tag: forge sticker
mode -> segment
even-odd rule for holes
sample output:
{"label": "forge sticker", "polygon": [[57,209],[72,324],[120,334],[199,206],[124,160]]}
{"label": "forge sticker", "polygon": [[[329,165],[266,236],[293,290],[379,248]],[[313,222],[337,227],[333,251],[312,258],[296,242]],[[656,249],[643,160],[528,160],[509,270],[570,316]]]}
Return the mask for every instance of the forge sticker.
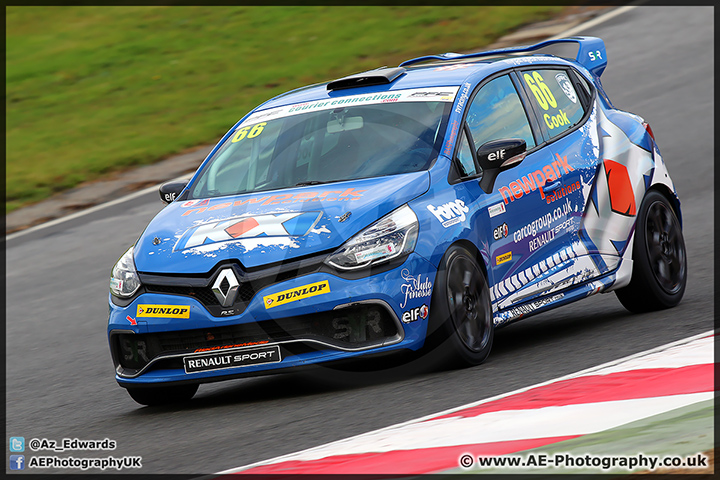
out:
{"label": "forge sticker", "polygon": [[465,221],[466,217],[465,213],[469,212],[469,209],[462,200],[457,199],[453,201],[436,207],[432,205],[427,205],[427,209],[438,219],[445,228],[452,226]]}
{"label": "forge sticker", "polygon": [[139,304],[137,307],[136,318],[171,318],[190,319],[190,306],[165,305]]}
{"label": "forge sticker", "polygon": [[512,251],[496,256],[496,265],[500,265],[507,262],[512,260]]}
{"label": "forge sticker", "polygon": [[315,283],[301,286],[296,288],[290,289],[263,297],[263,302],[266,309],[272,308],[299,300],[323,294],[330,293],[329,281],[322,281]]}
{"label": "forge sticker", "polygon": [[237,217],[218,222],[196,226],[188,229],[178,241],[173,250],[177,251],[202,245],[246,238],[284,236],[304,236],[312,229],[322,216],[322,212],[306,212],[304,213],[290,213],[284,214]]}

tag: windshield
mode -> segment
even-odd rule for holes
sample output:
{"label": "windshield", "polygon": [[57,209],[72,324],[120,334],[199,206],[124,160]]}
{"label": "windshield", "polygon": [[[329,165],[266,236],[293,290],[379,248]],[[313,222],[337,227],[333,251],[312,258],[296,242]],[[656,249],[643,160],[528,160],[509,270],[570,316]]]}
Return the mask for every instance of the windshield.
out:
{"label": "windshield", "polygon": [[[373,97],[354,96],[332,101],[306,103],[253,114],[229,136],[204,169],[190,192],[190,198],[203,198],[248,193],[322,183],[412,172],[427,169],[438,154],[447,120],[457,87],[450,87],[439,93],[437,88],[411,91],[411,97],[405,101],[407,94],[389,95],[391,103],[373,103],[347,105],[349,99],[361,97],[359,103]],[[385,96],[375,95],[382,102]]]}

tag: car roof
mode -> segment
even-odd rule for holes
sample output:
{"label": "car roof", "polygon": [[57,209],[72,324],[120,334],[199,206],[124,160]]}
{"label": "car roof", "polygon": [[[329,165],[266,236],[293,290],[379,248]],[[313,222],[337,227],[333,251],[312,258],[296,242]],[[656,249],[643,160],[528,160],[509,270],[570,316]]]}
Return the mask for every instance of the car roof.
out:
{"label": "car roof", "polygon": [[311,101],[321,100],[359,94],[375,93],[418,88],[453,86],[460,86],[469,81],[474,84],[498,71],[524,64],[531,64],[537,62],[552,62],[563,59],[547,55],[534,55],[512,56],[505,55],[496,57],[479,60],[435,63],[422,65],[405,67],[405,73],[387,84],[328,90],[328,82],[303,87],[280,95],[258,106],[254,111],[258,111],[276,107]]}
{"label": "car roof", "polygon": [[[588,79],[599,78],[607,64],[606,52],[604,42],[598,37],[574,36],[565,38],[551,39],[529,46],[511,47],[467,54],[448,53],[440,55],[430,55],[405,61],[396,68],[383,68],[330,82],[307,86],[286,93],[269,100],[252,111],[258,111],[293,104],[327,99],[359,94],[375,93],[406,89],[435,87],[458,86],[468,83],[473,86],[488,76],[501,70],[542,62],[577,67]],[[535,52],[556,44],[578,44],[577,57],[573,60]],[[428,61],[433,61],[441,63],[417,65]],[[381,82],[367,81],[370,77]]]}

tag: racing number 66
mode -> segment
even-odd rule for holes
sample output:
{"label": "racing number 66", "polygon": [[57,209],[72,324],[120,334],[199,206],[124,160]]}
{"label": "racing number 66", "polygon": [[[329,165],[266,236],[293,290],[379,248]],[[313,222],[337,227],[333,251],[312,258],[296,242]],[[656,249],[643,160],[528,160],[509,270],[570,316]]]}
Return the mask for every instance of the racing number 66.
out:
{"label": "racing number 66", "polygon": [[533,71],[531,75],[525,72],[524,77],[525,81],[531,90],[540,106],[544,110],[548,110],[549,106],[553,108],[557,108],[557,102],[549,88],[544,82],[543,78],[537,71]]}
{"label": "racing number 66", "polygon": [[240,141],[247,137],[247,138],[251,139],[261,134],[264,128],[268,124],[265,122],[256,124],[251,130],[249,126],[241,128],[238,131],[232,139],[232,144]]}

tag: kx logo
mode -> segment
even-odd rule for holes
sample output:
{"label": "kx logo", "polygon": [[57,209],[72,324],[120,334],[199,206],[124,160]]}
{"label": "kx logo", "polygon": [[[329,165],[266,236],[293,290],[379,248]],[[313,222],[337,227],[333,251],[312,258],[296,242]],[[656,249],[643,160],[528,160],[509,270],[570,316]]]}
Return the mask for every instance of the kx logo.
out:
{"label": "kx logo", "polygon": [[174,249],[176,251],[201,245],[246,238],[251,238],[263,236],[304,236],[313,228],[322,215],[320,212],[308,212],[304,213],[290,213],[286,214],[239,217],[219,222],[196,226],[187,230],[177,243]]}

